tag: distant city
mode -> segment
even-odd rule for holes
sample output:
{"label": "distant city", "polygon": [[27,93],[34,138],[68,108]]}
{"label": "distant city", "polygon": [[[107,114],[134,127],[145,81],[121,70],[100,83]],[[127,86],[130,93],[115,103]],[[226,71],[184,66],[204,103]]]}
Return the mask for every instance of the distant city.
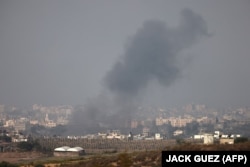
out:
{"label": "distant city", "polygon": [[124,126],[119,129],[114,129],[111,127],[102,128],[91,131],[86,130],[85,127],[78,127],[82,129],[82,133],[78,134],[71,133],[70,126],[73,120],[71,118],[75,111],[75,107],[70,105],[52,106],[46,106],[35,104],[29,109],[20,109],[14,106],[0,105],[0,123],[1,135],[6,134],[12,138],[12,142],[17,142],[26,141],[29,136],[58,137],[73,138],[84,138],[93,139],[97,138],[108,139],[122,139],[145,140],[166,139],[189,138],[199,138],[199,135],[208,133],[216,135],[220,135],[239,136],[250,137],[249,127],[250,123],[250,108],[246,107],[221,109],[215,109],[209,108],[202,104],[189,104],[182,107],[170,108],[138,107],[137,111],[135,111],[129,120],[125,120]]}

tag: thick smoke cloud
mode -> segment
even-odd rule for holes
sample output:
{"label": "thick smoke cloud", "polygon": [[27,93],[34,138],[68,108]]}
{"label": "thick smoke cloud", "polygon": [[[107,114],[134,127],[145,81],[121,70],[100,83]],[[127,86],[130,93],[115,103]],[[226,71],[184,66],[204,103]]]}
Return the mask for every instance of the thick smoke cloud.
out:
{"label": "thick smoke cloud", "polygon": [[73,116],[73,122],[82,126],[81,127],[86,129],[97,129],[103,127],[116,128],[125,124],[124,121],[129,120],[131,115],[136,108],[136,99],[138,99],[139,93],[143,91],[151,81],[156,80],[163,86],[168,86],[174,83],[181,75],[182,68],[178,61],[178,56],[182,50],[191,46],[197,42],[204,36],[209,36],[206,23],[200,15],[196,14],[190,10],[184,9],[181,13],[181,20],[179,26],[172,28],[167,26],[164,22],[156,20],[151,20],[144,22],[143,26],[135,34],[126,45],[125,52],[119,61],[117,61],[113,67],[104,78],[104,87],[111,92],[112,97],[109,101],[104,97],[93,99],[92,102],[85,105],[84,109],[75,112]]}
{"label": "thick smoke cloud", "polygon": [[140,90],[144,89],[151,80],[156,79],[158,80],[160,84],[167,86],[173,83],[179,75],[181,71],[180,67],[178,66],[177,57],[182,50],[194,44],[200,37],[208,35],[206,24],[202,17],[185,8],[182,12],[182,19],[179,27],[173,28],[168,28],[164,22],[156,20],[151,20],[144,23],[142,28],[138,30],[127,47],[126,51],[121,60],[114,65],[113,69],[109,72],[105,78],[105,85],[114,93],[120,95],[124,95],[124,94],[132,96],[136,95]]}

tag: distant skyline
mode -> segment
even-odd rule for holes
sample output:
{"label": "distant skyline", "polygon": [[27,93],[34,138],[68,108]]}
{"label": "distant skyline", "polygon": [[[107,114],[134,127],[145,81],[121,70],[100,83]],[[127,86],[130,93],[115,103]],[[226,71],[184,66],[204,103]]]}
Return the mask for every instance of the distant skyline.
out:
{"label": "distant skyline", "polygon": [[180,106],[192,103],[197,104],[205,104],[212,107],[250,106],[250,46],[250,1],[246,0],[213,0],[209,1],[189,0],[159,0],[153,1],[149,0],[123,1],[107,0],[103,1],[95,0],[74,0],[70,1],[64,0],[44,1],[32,0],[0,0],[0,104],[23,106],[30,106],[34,104],[51,105],[83,105],[89,100],[109,91],[105,85],[105,78],[125,53],[131,38],[142,28],[144,23],[149,20],[158,20],[168,27],[173,29],[178,26],[182,17],[180,13],[184,9],[188,9],[200,15],[206,23],[208,32],[212,35],[197,42],[190,47],[179,51],[177,59],[182,70],[179,77],[167,87],[158,83],[159,78],[147,84],[145,90],[142,94],[142,104],[167,107]]}

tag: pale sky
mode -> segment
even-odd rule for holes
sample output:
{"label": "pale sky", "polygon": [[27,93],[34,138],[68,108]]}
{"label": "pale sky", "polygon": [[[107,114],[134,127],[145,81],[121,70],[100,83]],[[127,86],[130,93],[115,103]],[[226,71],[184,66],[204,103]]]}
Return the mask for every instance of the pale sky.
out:
{"label": "pale sky", "polygon": [[124,1],[120,0],[64,0],[0,0],[0,104],[27,106],[34,104],[51,105],[69,104],[73,105],[84,104],[87,99],[97,96],[107,88],[103,82],[104,78],[114,65],[125,53],[128,42],[144,24],[148,20],[156,20],[165,23],[167,27],[173,29],[180,24],[182,9],[188,9],[201,16],[206,23],[208,31],[212,35],[195,43],[190,47],[181,51],[178,60],[182,65],[181,77],[166,87],[154,82],[149,83],[143,94],[145,104],[160,106],[170,106],[185,105],[190,103],[203,104],[214,107],[237,106],[250,106],[250,1],[246,0],[212,0],[208,1],[194,0],[128,0]]}

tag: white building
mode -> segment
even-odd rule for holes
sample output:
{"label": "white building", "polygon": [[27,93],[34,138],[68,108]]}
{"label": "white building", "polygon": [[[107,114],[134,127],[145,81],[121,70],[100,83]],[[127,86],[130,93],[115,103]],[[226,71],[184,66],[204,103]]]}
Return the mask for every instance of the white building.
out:
{"label": "white building", "polygon": [[160,140],[164,138],[159,134],[161,133],[156,133],[155,135],[155,139],[158,140]]}
{"label": "white building", "polygon": [[109,139],[124,139],[125,137],[126,136],[113,132],[112,132],[108,134],[106,138]]}
{"label": "white building", "polygon": [[214,142],[214,138],[212,134],[204,134],[204,144],[213,144]]}
{"label": "white building", "polygon": [[79,147],[71,147],[73,148],[66,146],[62,146],[64,147],[59,147],[54,149],[54,156],[65,157],[71,157],[80,156],[85,154],[85,150],[83,148]]}
{"label": "white building", "polygon": [[176,136],[183,134],[183,131],[181,130],[177,130],[173,132],[173,135]]}

